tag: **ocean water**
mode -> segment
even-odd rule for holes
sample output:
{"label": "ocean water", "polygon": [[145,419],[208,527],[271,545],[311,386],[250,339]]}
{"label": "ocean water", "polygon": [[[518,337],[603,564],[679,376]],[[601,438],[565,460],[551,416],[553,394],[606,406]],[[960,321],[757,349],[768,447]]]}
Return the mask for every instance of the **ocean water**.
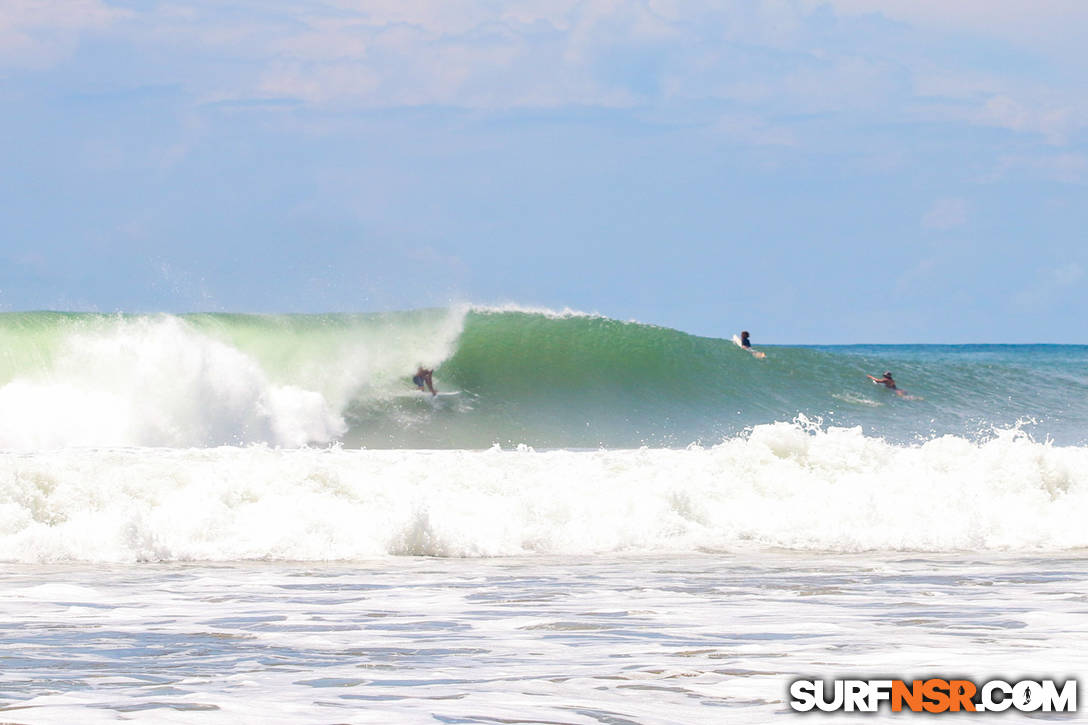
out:
{"label": "ocean water", "polygon": [[[209,564],[10,566],[0,576],[5,595],[5,625],[0,631],[0,695],[4,722],[97,723],[125,721],[180,723],[753,723],[800,717],[786,709],[787,684],[797,676],[980,675],[1019,679],[1049,674],[1062,679],[1084,673],[1088,664],[1084,557],[1075,555],[842,554],[767,551],[643,556],[440,559],[411,557],[350,563],[237,562]],[[1067,715],[1051,714],[1049,720],[1074,721]]]}
{"label": "ocean water", "polygon": [[[727,341],[569,311],[463,307],[367,315],[115,315],[12,313],[0,315],[0,590],[0,722],[762,722],[787,718],[786,687],[795,677],[967,675],[974,679],[1080,675],[1088,664],[1088,346],[766,346],[761,361]],[[409,378],[419,363],[434,368],[440,398],[414,391]],[[891,369],[909,397],[896,396],[864,377]]]}
{"label": "ocean water", "polygon": [[[257,316],[216,314],[133,316],[50,313],[0,313],[0,449],[35,450],[69,447],[205,447],[261,444],[291,448],[308,445],[374,449],[475,449],[523,444],[539,449],[683,448],[693,443],[710,447],[762,424],[806,419],[827,427],[860,427],[865,435],[907,445],[951,434],[974,442],[1018,426],[1038,440],[1067,445],[1088,445],[1088,346],[895,346],[765,347],[767,359],[756,360],[727,340],[698,337],[674,330],[573,312],[461,307],[382,314]],[[438,389],[459,394],[437,400],[412,393],[410,378],[419,363],[435,369]],[[890,369],[913,399],[900,398],[864,378]]]}

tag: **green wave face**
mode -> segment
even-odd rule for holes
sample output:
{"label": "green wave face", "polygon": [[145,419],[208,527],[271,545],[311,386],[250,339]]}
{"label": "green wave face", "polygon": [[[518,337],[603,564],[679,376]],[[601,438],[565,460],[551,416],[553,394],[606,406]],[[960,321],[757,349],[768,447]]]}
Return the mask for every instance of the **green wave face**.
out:
{"label": "green wave face", "polygon": [[[683,447],[692,443],[715,444],[754,425],[803,417],[827,426],[861,426],[865,433],[904,443],[950,433],[973,436],[1026,423],[1036,437],[1077,444],[1088,440],[1088,348],[1081,346],[905,346],[764,347],[767,357],[760,361],[727,340],[698,337],[665,328],[595,316],[468,308],[351,315],[104,315],[65,313],[9,313],[0,315],[0,448],[133,445],[182,447],[260,443],[283,446],[340,442],[350,448],[479,448],[525,444],[539,448]],[[417,364],[435,368],[440,397],[417,393],[409,380]],[[864,376],[891,369],[909,399],[873,384]]]}
{"label": "green wave face", "polygon": [[455,354],[439,369],[440,377],[475,396],[475,411],[494,442],[569,447],[684,445],[705,436],[716,437],[729,428],[720,405],[742,396],[761,377],[751,358],[729,342],[688,335],[674,330],[590,316],[559,317],[519,312],[474,312],[469,314]]}
{"label": "green wave face", "polygon": [[[757,359],[727,340],[699,337],[666,328],[593,316],[479,310],[468,313],[454,353],[437,371],[442,383],[471,394],[461,404],[429,413],[425,432],[415,432],[439,446],[476,446],[492,443],[554,447],[623,447],[713,444],[758,424],[804,417],[830,426],[861,426],[866,433],[905,443],[950,433],[975,437],[1033,421],[1036,434],[1067,442],[1084,442],[1088,427],[1087,348],[1074,346],[893,346],[765,347],[766,359]],[[878,375],[890,368],[910,396],[902,397],[868,380],[866,373]],[[405,445],[405,440],[392,436],[390,444]]]}

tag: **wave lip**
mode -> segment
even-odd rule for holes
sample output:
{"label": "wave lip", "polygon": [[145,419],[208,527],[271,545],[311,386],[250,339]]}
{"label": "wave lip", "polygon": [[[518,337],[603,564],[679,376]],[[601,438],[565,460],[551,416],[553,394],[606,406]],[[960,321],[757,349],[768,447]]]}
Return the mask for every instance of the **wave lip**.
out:
{"label": "wave lip", "polygon": [[29,454],[0,454],[0,556],[8,562],[107,561],[357,560],[400,555],[463,557],[780,549],[822,551],[1055,551],[1088,547],[1088,448],[1037,443],[1019,431],[1008,431],[982,444],[950,435],[916,446],[897,446],[854,429],[815,429],[802,423],[774,423],[708,448],[538,452],[533,450],[427,451],[278,450],[269,448],[74,450]]}
{"label": "wave lip", "polygon": [[599,319],[610,319],[600,313],[596,312],[588,312],[568,307],[557,309],[508,302],[494,305],[470,305],[469,308],[472,312],[483,315],[495,315],[514,314],[551,319],[594,318]]}

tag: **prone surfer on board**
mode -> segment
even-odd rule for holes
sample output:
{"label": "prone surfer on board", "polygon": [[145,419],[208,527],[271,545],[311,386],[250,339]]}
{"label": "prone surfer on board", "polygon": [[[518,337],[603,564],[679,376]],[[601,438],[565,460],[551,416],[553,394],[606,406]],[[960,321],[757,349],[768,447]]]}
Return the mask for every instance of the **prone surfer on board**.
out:
{"label": "prone surfer on board", "polygon": [[413,384],[415,384],[421,392],[426,389],[430,391],[431,395],[434,396],[438,393],[433,384],[433,369],[425,369],[421,364],[412,379]]}
{"label": "prone surfer on board", "polygon": [[890,390],[894,391],[898,396],[907,396],[907,391],[899,389],[898,388],[892,376],[892,373],[885,371],[882,378],[877,378],[871,375],[865,375],[872,381],[877,384],[881,384]]}

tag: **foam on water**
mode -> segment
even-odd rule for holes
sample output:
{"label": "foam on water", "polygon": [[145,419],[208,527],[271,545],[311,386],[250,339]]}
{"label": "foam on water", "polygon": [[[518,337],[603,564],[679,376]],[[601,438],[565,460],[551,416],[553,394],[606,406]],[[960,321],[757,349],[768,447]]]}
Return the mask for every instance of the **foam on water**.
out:
{"label": "foam on water", "polygon": [[[460,560],[417,558],[355,564],[248,563],[176,566],[6,566],[0,573],[6,615],[0,626],[0,696],[6,719],[22,723],[295,723],[653,723],[772,723],[795,716],[785,705],[788,684],[797,677],[968,676],[973,680],[1077,676],[1088,669],[1085,558],[1073,556],[838,554],[765,553],[758,554]],[[809,714],[799,720],[858,722],[857,713]],[[886,708],[876,721],[895,718]]]}
{"label": "foam on water", "polygon": [[231,346],[199,334],[176,317],[119,321],[109,329],[71,333],[57,351],[51,367],[38,376],[17,379],[0,388],[0,407],[9,412],[0,418],[0,439],[5,447],[25,449],[110,445],[185,446],[215,444],[250,439],[296,446],[312,441],[329,441],[346,430],[343,420],[320,394],[291,385],[275,385],[254,360]]}
{"label": "foam on water", "polygon": [[256,443],[294,447],[337,440],[349,429],[343,413],[357,397],[381,398],[401,389],[400,377],[422,362],[435,366],[448,356],[459,331],[466,310],[458,309],[391,326],[379,318],[355,326],[351,317],[335,319],[322,326],[309,319],[280,318],[207,316],[61,317],[44,340],[38,339],[31,364],[14,368],[0,390],[0,448],[27,450],[96,446],[137,446],[182,447]]}
{"label": "foam on water", "polygon": [[373,451],[248,448],[76,450],[0,455],[0,555],[8,561],[348,560],[401,555],[457,557],[782,548],[809,550],[1067,550],[1088,545],[1088,449],[1037,443],[1019,431],[1006,431],[983,444],[948,435],[917,446],[894,445],[854,429],[822,429],[802,422],[766,425],[707,449],[599,451]]}

